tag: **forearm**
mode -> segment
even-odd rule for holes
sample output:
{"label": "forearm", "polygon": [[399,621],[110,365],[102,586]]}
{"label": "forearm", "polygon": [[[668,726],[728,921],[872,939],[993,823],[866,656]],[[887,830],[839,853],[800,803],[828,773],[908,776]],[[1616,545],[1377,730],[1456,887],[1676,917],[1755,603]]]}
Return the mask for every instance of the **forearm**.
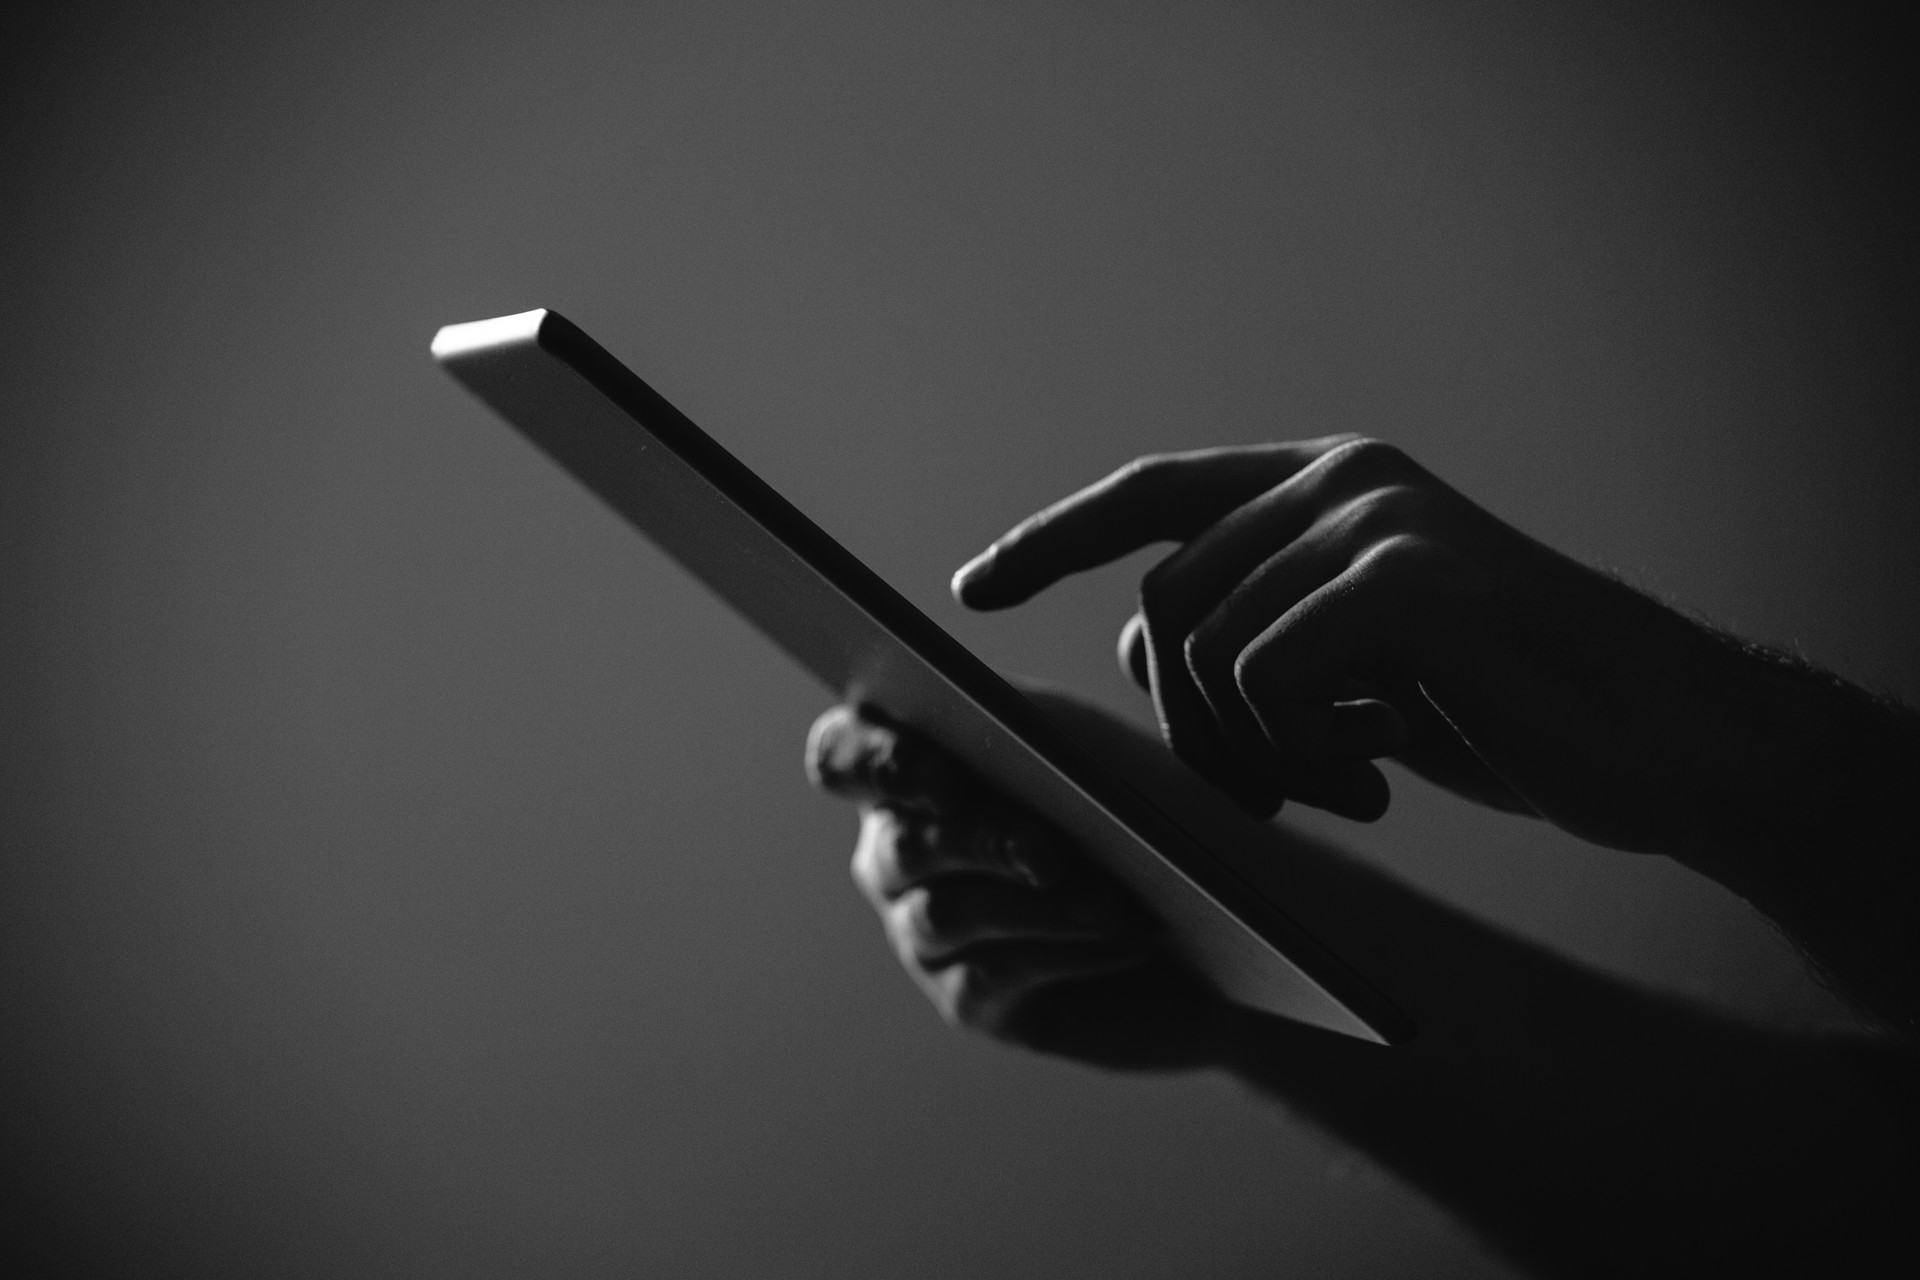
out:
{"label": "forearm", "polygon": [[1435,682],[1442,704],[1478,749],[1544,817],[1579,836],[1609,847],[1664,854],[1730,888],[1778,924],[1837,989],[1880,1022],[1914,1034],[1920,1005],[1920,806],[1920,716],[1799,659],[1741,640],[1679,612],[1621,582],[1541,549],[1478,617],[1487,620],[1443,669],[1456,683]]}
{"label": "forearm", "polygon": [[1728,640],[1734,690],[1723,710],[1729,790],[1736,798],[1708,839],[1677,855],[1682,862],[1728,886],[1777,923],[1831,985],[1876,1020],[1909,1036],[1920,1034],[1920,809],[1920,715],[1791,657]]}
{"label": "forearm", "polygon": [[1868,1256],[1903,1224],[1913,1181],[1910,1130],[1842,1055],[1824,1044],[1746,1027],[1603,976],[1504,934],[1329,851],[1297,843],[1286,854],[1342,907],[1322,922],[1341,952],[1404,1004],[1421,1028],[1413,1042],[1389,1050],[1247,1013],[1227,1043],[1233,1072],[1436,1200],[1508,1257],[1541,1275],[1686,1274],[1823,1262],[1847,1270],[1838,1240]]}

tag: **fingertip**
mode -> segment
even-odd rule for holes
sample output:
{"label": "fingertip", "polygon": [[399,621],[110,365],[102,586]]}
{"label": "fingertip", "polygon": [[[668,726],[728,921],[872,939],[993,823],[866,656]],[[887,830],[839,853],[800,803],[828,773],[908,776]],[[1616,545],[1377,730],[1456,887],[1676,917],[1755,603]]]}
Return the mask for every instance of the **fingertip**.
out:
{"label": "fingertip", "polygon": [[993,575],[993,561],[998,553],[998,545],[992,545],[955,570],[952,582],[948,584],[957,602],[969,608],[992,608],[985,602],[991,593],[987,584]]}
{"label": "fingertip", "polygon": [[1378,767],[1369,762],[1359,762],[1302,772],[1288,785],[1288,792],[1297,800],[1354,821],[1372,823],[1384,815],[1390,806],[1391,792],[1387,779]]}
{"label": "fingertip", "polygon": [[1247,815],[1258,821],[1269,821],[1276,817],[1284,805],[1284,797],[1268,790],[1254,791],[1249,790],[1233,794],[1232,798]]}
{"label": "fingertip", "polygon": [[1352,771],[1350,789],[1346,797],[1350,804],[1342,813],[1356,821],[1370,823],[1378,820],[1386,814],[1391,802],[1391,790],[1387,778],[1377,766],[1369,762],[1361,765]]}
{"label": "fingertip", "polygon": [[1236,768],[1222,775],[1208,779],[1220,790],[1243,812],[1255,820],[1266,821],[1275,817],[1283,806],[1286,797],[1283,789],[1276,780],[1256,775],[1253,771]]}
{"label": "fingertip", "polygon": [[1374,697],[1333,703],[1325,712],[1324,729],[1306,757],[1324,768],[1332,768],[1336,762],[1368,760],[1397,755],[1406,750],[1411,740],[1411,732],[1404,716],[1391,704]]}
{"label": "fingertip", "polygon": [[1051,570],[1027,535],[1028,525],[1022,525],[999,539],[955,573],[950,586],[955,599],[967,608],[980,611],[1001,610],[1025,603],[1057,579],[1059,574]]}
{"label": "fingertip", "polygon": [[1137,612],[1124,624],[1117,641],[1117,655],[1121,669],[1135,685],[1144,691],[1151,692],[1151,677],[1144,614]]}
{"label": "fingertip", "polygon": [[1377,781],[1377,785],[1364,785],[1356,788],[1351,807],[1341,814],[1354,821],[1371,824],[1382,818],[1389,809],[1391,801],[1390,788],[1384,777],[1375,771],[1372,776]]}
{"label": "fingertip", "polygon": [[1291,789],[1283,786],[1279,777],[1265,770],[1248,767],[1246,762],[1229,755],[1197,754],[1190,749],[1184,752],[1176,748],[1175,753],[1186,765],[1206,781],[1246,815],[1260,821],[1271,819],[1278,813]]}

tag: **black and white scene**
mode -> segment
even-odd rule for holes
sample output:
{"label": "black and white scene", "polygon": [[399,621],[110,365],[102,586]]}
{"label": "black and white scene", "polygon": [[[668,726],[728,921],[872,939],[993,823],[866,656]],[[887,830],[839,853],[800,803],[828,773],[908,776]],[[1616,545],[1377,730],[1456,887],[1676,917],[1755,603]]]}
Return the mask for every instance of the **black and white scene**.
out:
{"label": "black and white scene", "polygon": [[20,1278],[302,1280],[660,1277],[664,1280],[1480,1280],[1913,1274],[1920,1157],[1920,25],[1903,6],[1840,0],[1161,0],[394,0],[321,4],[75,0],[0,15],[0,190],[0,1268]]}

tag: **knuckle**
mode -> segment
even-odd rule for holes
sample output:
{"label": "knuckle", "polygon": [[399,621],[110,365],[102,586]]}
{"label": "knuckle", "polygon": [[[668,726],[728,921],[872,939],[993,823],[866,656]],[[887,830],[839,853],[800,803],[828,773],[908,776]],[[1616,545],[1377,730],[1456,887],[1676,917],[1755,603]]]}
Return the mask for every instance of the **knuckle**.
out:
{"label": "knuckle", "polygon": [[882,891],[884,878],[872,843],[863,838],[856,846],[850,860],[849,871],[854,884],[864,893],[874,897]]}
{"label": "knuckle", "polygon": [[938,892],[929,886],[906,891],[906,918],[914,934],[934,950],[950,950],[968,940],[979,931],[969,894],[954,892],[959,885],[948,885]]}
{"label": "knuckle", "polygon": [[1363,480],[1387,481],[1409,476],[1417,470],[1411,458],[1397,446],[1371,437],[1357,437],[1333,449],[1326,457],[1329,471]]}
{"label": "knuckle", "polygon": [[1204,688],[1209,682],[1230,671],[1235,655],[1228,640],[1219,624],[1210,621],[1204,623],[1188,636],[1184,644],[1184,655],[1190,672]]}
{"label": "knuckle", "polygon": [[940,935],[936,913],[944,915],[944,911],[936,905],[938,897],[925,887],[916,887],[908,890],[900,896],[895,909],[903,934],[921,947],[938,941]]}
{"label": "knuckle", "polygon": [[1427,539],[1410,532],[1398,532],[1379,541],[1361,557],[1355,566],[1368,576],[1394,578],[1423,575],[1432,567],[1435,557],[1435,548]]}
{"label": "knuckle", "polygon": [[1284,631],[1274,633],[1267,643],[1249,646],[1234,657],[1231,667],[1233,685],[1249,703],[1260,699],[1273,686],[1272,676],[1283,652]]}
{"label": "knuckle", "polygon": [[886,810],[872,810],[864,821],[853,859],[853,873],[856,883],[863,889],[874,895],[883,895],[903,883],[903,830],[897,818]]}
{"label": "knuckle", "polygon": [[941,1017],[952,1026],[965,1029],[971,1027],[970,1014],[977,1001],[972,989],[976,985],[971,974],[972,965],[956,964],[931,976],[928,988]]}
{"label": "knuckle", "polygon": [[1345,516],[1353,534],[1365,539],[1382,538],[1420,527],[1427,509],[1427,497],[1416,487],[1403,483],[1394,483],[1370,490],[1349,504]]}
{"label": "knuckle", "polygon": [[1130,490],[1149,490],[1161,480],[1170,460],[1170,455],[1158,453],[1138,456],[1125,464],[1114,473],[1113,481],[1114,487]]}
{"label": "knuckle", "polygon": [[911,888],[900,896],[898,908],[901,928],[920,956],[933,956],[954,950],[969,939],[969,919],[965,904],[950,892],[937,892],[926,886]]}
{"label": "knuckle", "polygon": [[907,892],[884,908],[884,922],[886,931],[903,963],[912,968],[919,967],[931,950],[922,915],[922,902],[926,895],[924,890],[916,889]]}

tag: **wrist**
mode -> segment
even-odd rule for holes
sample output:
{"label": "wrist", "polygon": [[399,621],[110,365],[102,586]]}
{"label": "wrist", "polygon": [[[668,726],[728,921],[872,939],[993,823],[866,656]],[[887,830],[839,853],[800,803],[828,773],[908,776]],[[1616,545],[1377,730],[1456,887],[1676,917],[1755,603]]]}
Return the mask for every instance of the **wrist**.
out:
{"label": "wrist", "polygon": [[1720,798],[1715,843],[1788,856],[1828,842],[1841,832],[1857,835],[1912,823],[1907,815],[1916,780],[1920,780],[1920,717],[1890,700],[1877,697],[1796,657],[1715,634],[1711,636],[1726,655],[1727,676],[1718,691]]}

